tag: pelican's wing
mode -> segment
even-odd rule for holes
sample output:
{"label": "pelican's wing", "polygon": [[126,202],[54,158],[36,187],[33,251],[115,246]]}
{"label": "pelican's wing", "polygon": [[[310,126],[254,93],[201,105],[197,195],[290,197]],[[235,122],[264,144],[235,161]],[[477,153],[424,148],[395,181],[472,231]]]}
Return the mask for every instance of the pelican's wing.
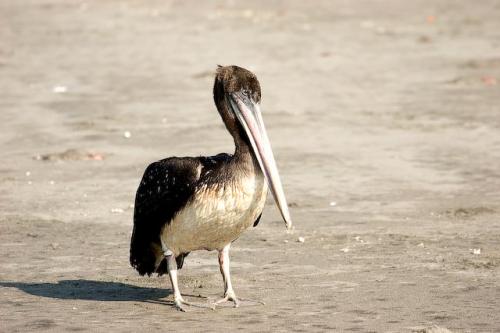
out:
{"label": "pelican's wing", "polygon": [[[144,174],[136,194],[134,210],[134,226],[131,240],[130,255],[130,264],[142,275],[147,274],[149,275],[156,271],[163,259],[163,253],[160,240],[160,234],[164,225],[169,224],[175,216],[187,203],[193,195],[199,177],[202,166],[200,158],[182,157],[184,158],[172,157],[150,164]],[[166,273],[162,270],[159,274]]]}

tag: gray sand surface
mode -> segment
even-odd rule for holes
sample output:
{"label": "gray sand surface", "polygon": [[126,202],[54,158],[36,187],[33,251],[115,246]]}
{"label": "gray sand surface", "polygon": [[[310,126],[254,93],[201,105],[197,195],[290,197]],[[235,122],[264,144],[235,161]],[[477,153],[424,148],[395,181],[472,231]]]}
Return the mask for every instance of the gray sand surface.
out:
{"label": "gray sand surface", "polygon": [[[0,332],[52,331],[115,332],[183,331],[308,332],[439,332],[499,332],[500,324],[500,2],[456,0],[426,1],[138,1],[0,0],[0,282]],[[169,277],[140,277],[127,263],[135,191],[147,163],[169,156],[206,155],[233,151],[233,144],[213,105],[211,87],[216,64],[236,64],[253,70],[262,82],[264,118],[282,176],[296,230],[288,235],[270,196],[260,225],[246,232],[232,247],[232,277],[237,295],[264,301],[265,305],[178,312],[173,308]],[[180,273],[180,290],[192,301],[210,301],[222,296],[223,287],[215,252],[192,252]]]}

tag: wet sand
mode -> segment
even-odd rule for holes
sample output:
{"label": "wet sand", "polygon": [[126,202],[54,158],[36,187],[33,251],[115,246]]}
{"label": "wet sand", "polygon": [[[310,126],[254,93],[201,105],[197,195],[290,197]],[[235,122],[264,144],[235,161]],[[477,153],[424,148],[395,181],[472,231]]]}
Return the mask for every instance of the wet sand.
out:
{"label": "wet sand", "polygon": [[[457,332],[495,332],[500,330],[500,35],[500,4],[496,1],[418,1],[413,3],[396,1],[236,2],[199,3],[192,1],[5,1],[0,2],[0,213],[0,331],[195,331],[304,332],[327,331],[352,332],[430,332],[430,326]],[[259,226],[246,232],[232,247],[232,279],[239,296],[265,301],[265,305],[182,313],[174,310],[168,277],[141,278],[127,263],[135,191],[147,163],[169,156],[205,155],[233,151],[232,143],[213,105],[211,87],[216,64],[238,64],[257,73],[263,88],[262,109],[296,227],[294,234],[287,234],[276,208],[270,198]],[[205,302],[221,297],[223,287],[214,252],[191,253],[180,273],[180,288],[192,301]]]}

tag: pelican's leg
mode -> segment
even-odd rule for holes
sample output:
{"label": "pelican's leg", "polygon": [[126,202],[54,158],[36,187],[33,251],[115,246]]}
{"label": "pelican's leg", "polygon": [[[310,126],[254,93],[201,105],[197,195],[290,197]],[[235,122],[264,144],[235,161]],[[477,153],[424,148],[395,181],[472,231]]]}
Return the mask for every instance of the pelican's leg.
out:
{"label": "pelican's leg", "polygon": [[221,250],[219,250],[218,257],[220,267],[220,271],[223,277],[224,285],[224,298],[219,300],[215,302],[215,305],[228,301],[233,301],[235,307],[239,307],[239,300],[237,299],[233,289],[230,277],[230,266],[229,268],[230,262],[229,255],[230,243]]}
{"label": "pelican's leg", "polygon": [[229,255],[230,243],[221,250],[219,250],[218,256],[219,260],[220,270],[223,277],[224,283],[224,298],[220,299],[213,304],[216,305],[226,302],[231,301],[234,303],[234,307],[239,307],[241,303],[240,301],[248,301],[253,303],[257,303],[264,304],[263,302],[250,300],[249,299],[237,298],[233,289],[230,277],[230,262]]}
{"label": "pelican's leg", "polygon": [[214,309],[214,306],[209,305],[192,303],[184,300],[181,294],[178,286],[177,271],[177,264],[175,259],[175,255],[171,253],[166,256],[168,267],[168,272],[174,294],[174,302],[177,309],[181,311],[186,312],[184,305],[195,306],[193,307],[209,308]]}

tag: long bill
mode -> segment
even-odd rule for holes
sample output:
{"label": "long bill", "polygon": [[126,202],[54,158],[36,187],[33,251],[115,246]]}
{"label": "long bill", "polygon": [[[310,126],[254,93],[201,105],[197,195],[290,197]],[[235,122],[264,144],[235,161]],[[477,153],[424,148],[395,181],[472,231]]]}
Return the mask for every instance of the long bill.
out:
{"label": "long bill", "polygon": [[249,139],[260,166],[266,178],[276,203],[287,228],[290,229],[292,225],[292,221],[276,164],[269,140],[267,134],[262,117],[259,104],[255,102],[249,97],[239,92],[230,94],[228,97],[231,106],[239,121],[242,125]]}

